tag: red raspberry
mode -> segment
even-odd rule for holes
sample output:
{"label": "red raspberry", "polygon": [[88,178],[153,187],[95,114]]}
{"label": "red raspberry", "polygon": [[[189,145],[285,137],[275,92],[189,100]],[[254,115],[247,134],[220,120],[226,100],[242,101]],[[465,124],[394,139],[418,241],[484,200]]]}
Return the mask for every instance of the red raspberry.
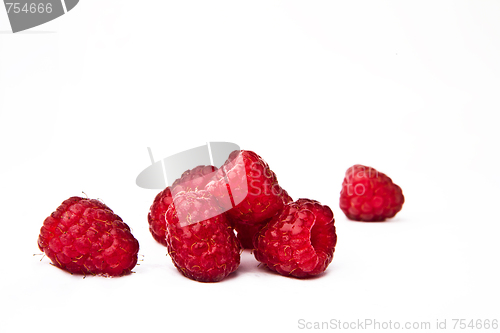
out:
{"label": "red raspberry", "polygon": [[[232,226],[237,233],[237,237],[241,244],[244,249],[254,249],[253,242],[253,238],[265,225],[271,221],[272,217],[267,219],[262,222],[253,224],[248,224],[238,220],[230,220]],[[293,201],[293,200],[288,194],[284,189],[282,197],[284,204],[286,204]],[[277,214],[281,212],[282,211],[278,211]]]}
{"label": "red raspberry", "polygon": [[108,207],[98,200],[76,197],[71,197],[63,202],[50,216],[46,218],[41,228],[38,240],[38,246],[52,261],[54,265],[73,273],[77,273],[110,276],[119,276],[129,273],[136,264],[139,244],[131,233],[128,225]]}
{"label": "red raspberry", "polygon": [[176,180],[173,184],[157,194],[151,207],[148,215],[149,229],[154,239],[158,242],[166,246],[166,228],[165,213],[173,200],[172,195],[172,189],[174,189],[174,194],[181,191],[188,191],[192,190],[203,189],[208,182],[212,177],[217,168],[212,166],[198,166],[194,169],[185,171],[180,178]]}
{"label": "red raspberry", "polygon": [[275,174],[261,157],[252,151],[241,150],[232,152],[226,162],[219,170],[213,180],[207,184],[206,189],[212,193],[216,198],[219,204],[226,212],[231,219],[240,221],[249,224],[257,224],[265,221],[282,209],[284,192],[279,185]]}
{"label": "red raspberry", "polygon": [[254,252],[255,258],[272,270],[284,275],[289,275],[300,278],[313,276],[324,272],[332,260],[337,239],[333,213],[328,206],[321,205],[318,201],[306,199],[300,199],[295,202],[288,203],[280,214],[275,215],[271,221],[261,229],[254,239]]}
{"label": "red raspberry", "polygon": [[214,197],[207,191],[200,191],[180,192],[174,196],[173,203],[167,211],[167,248],[175,266],[182,274],[191,279],[203,282],[218,282],[237,269],[240,262],[240,245],[224,214],[223,215]]}
{"label": "red raspberry", "polygon": [[170,188],[169,186],[162,191],[156,195],[156,196],[148,214],[149,229],[154,239],[161,244],[166,246],[166,227],[165,214],[168,208],[171,204],[173,200]]}
{"label": "red raspberry", "polygon": [[340,207],[349,219],[370,222],[383,221],[387,218],[392,218],[401,210],[404,202],[404,197],[401,188],[392,182],[391,178],[373,168],[361,165],[354,165],[347,170],[342,186],[340,198]]}

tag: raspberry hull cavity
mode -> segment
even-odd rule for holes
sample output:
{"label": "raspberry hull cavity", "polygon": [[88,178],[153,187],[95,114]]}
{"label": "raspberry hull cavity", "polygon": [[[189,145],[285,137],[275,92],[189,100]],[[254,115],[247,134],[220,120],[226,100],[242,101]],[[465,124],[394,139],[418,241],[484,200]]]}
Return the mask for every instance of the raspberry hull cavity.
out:
{"label": "raspberry hull cavity", "polygon": [[273,219],[254,236],[254,254],[256,259],[272,270],[282,275],[303,278],[314,276],[324,272],[332,261],[337,239],[333,213],[328,206],[321,205],[318,201],[307,199],[300,199],[295,202],[286,204],[282,212],[272,218]]}

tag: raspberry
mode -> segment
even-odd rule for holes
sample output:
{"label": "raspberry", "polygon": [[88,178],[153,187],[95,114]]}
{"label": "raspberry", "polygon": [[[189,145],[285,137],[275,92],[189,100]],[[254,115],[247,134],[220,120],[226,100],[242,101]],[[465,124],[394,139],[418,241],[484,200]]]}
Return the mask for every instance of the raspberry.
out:
{"label": "raspberry", "polygon": [[337,239],[333,213],[329,207],[321,204],[316,200],[300,199],[295,202],[286,204],[282,212],[274,216],[271,221],[258,232],[254,238],[254,255],[257,260],[264,264],[270,269],[284,275],[288,275],[300,278],[310,277],[324,272],[332,260]]}
{"label": "raspberry", "polygon": [[352,220],[371,222],[383,221],[387,218],[392,218],[401,210],[404,202],[404,197],[401,188],[392,182],[391,178],[373,168],[361,165],[354,165],[347,170],[342,186],[342,190],[340,196],[340,207],[347,217]]}
{"label": "raspberry", "polygon": [[166,227],[165,214],[168,208],[171,204],[173,200],[170,187],[167,187],[162,191],[156,195],[156,196],[148,214],[149,229],[154,239],[161,244],[166,246]]}
{"label": "raspberry", "polygon": [[149,229],[154,239],[158,242],[166,246],[166,228],[165,213],[173,200],[172,191],[173,189],[174,194],[181,191],[187,191],[199,189],[203,189],[208,182],[212,177],[217,168],[212,166],[198,166],[195,168],[184,172],[173,184],[157,194],[151,207],[148,216]]}
{"label": "raspberry", "polygon": [[167,225],[167,246],[169,254],[175,266],[182,274],[191,279],[202,282],[218,282],[237,269],[240,262],[240,245],[224,214],[218,206],[214,197],[208,191],[203,190],[199,191],[180,192],[175,195],[173,201],[166,213]]}
{"label": "raspberry", "polygon": [[136,264],[139,244],[132,234],[128,225],[108,207],[98,200],[76,197],[71,197],[63,202],[50,216],[46,218],[41,228],[38,243],[39,248],[50,258],[54,265],[72,273],[76,273],[109,276],[119,276],[129,273]]}
{"label": "raspberry", "polygon": [[261,157],[252,151],[241,150],[241,151],[236,150],[231,153],[228,159],[216,174],[213,180],[207,184],[205,189],[212,193],[216,198],[219,204],[226,212],[231,219],[240,221],[249,224],[258,224],[270,218],[283,208],[283,197],[285,193],[279,185],[275,174]]}
{"label": "raspberry", "polygon": [[[237,237],[241,244],[244,249],[253,249],[253,238],[265,225],[271,221],[272,217],[267,219],[262,222],[253,224],[248,224],[243,222],[239,220],[230,220],[232,226],[237,233]],[[293,201],[293,200],[288,194],[284,189],[282,194],[283,203],[286,204]],[[278,211],[277,214],[280,212],[282,211]]]}

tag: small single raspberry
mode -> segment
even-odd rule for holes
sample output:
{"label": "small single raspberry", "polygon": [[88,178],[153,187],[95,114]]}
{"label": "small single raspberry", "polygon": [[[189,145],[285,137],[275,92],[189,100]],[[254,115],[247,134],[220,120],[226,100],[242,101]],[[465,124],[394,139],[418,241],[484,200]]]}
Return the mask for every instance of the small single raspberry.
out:
{"label": "small single raspberry", "polygon": [[129,273],[137,263],[139,244],[132,234],[128,225],[107,206],[98,200],[76,197],[71,197],[63,202],[50,216],[46,218],[41,228],[38,243],[39,248],[50,258],[54,265],[72,273],[76,273],[109,276],[119,276]]}
{"label": "small single raspberry", "polygon": [[[244,249],[253,249],[253,238],[265,225],[271,221],[272,217],[263,221],[263,222],[251,224],[245,223],[239,220],[234,220],[228,217],[231,225],[237,233],[237,237],[241,244]],[[282,197],[284,205],[288,203],[293,201],[293,200],[284,189]],[[276,214],[280,214],[281,210],[276,213]]]}
{"label": "small single raspberry", "polygon": [[167,246],[169,254],[175,266],[182,274],[191,279],[202,282],[218,282],[237,269],[240,263],[240,245],[232,229],[213,196],[206,190],[185,192],[181,191],[174,196],[173,202],[167,210]]}
{"label": "small single raspberry", "polygon": [[154,239],[161,244],[166,246],[166,227],[165,214],[173,199],[173,195],[178,192],[183,191],[187,191],[203,189],[213,176],[213,174],[218,168],[211,166],[204,166],[202,165],[186,171],[173,184],[157,194],[148,214],[149,229]]}
{"label": "small single raspberry", "polygon": [[347,170],[344,178],[340,195],[340,207],[347,217],[352,220],[371,222],[383,221],[387,218],[392,218],[401,210],[404,203],[404,197],[401,188],[392,182],[391,178],[373,168],[361,165],[354,165]]}
{"label": "small single raspberry", "polygon": [[271,221],[258,232],[254,238],[254,255],[257,260],[264,264],[270,269],[286,276],[291,276],[302,278],[313,276],[324,272],[332,260],[337,240],[333,213],[329,207],[321,204],[316,200],[300,199],[295,202],[288,203],[280,214],[274,216]]}
{"label": "small single raspberry", "polygon": [[206,185],[205,189],[212,193],[216,198],[219,204],[233,220],[237,220],[249,224],[259,224],[270,218],[283,208],[283,197],[286,192],[279,186],[277,178],[275,174],[261,157],[252,151],[244,150],[232,152],[226,162],[218,171],[213,180]]}

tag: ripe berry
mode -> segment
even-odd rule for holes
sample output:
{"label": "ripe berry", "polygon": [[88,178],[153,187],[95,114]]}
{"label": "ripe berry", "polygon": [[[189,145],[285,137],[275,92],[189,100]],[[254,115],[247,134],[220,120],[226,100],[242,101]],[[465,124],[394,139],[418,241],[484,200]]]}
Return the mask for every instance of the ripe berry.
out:
{"label": "ripe berry", "polygon": [[205,189],[212,193],[216,198],[219,204],[230,218],[248,224],[259,224],[270,218],[282,209],[285,193],[279,185],[275,174],[261,157],[252,151],[243,150],[239,151],[233,151],[226,162],[218,171],[213,180],[206,185]]}
{"label": "ripe berry", "polygon": [[213,196],[207,191],[178,192],[174,197],[173,202],[167,210],[167,246],[169,254],[175,266],[182,274],[191,279],[202,282],[218,282],[237,269],[240,262],[240,245],[232,229]]}
{"label": "ripe berry", "polygon": [[[237,233],[237,237],[241,244],[244,249],[254,249],[253,242],[254,236],[266,225],[271,221],[272,217],[263,221],[264,222],[249,224],[239,220],[232,219],[228,217],[231,225]],[[283,203],[286,204],[293,201],[293,200],[288,194],[284,189],[282,194]],[[282,213],[280,209],[276,214]]]}
{"label": "ripe berry", "polygon": [[148,214],[149,229],[154,239],[161,244],[166,246],[166,227],[165,214],[168,208],[171,204],[173,200],[170,187],[167,187],[162,191],[156,195],[156,196]]}
{"label": "ripe berry", "polygon": [[345,176],[340,197],[340,207],[349,219],[370,222],[383,221],[387,218],[392,218],[401,210],[404,202],[404,197],[401,188],[392,182],[391,178],[373,168],[361,165],[354,165],[347,170]]}
{"label": "ripe berry", "polygon": [[41,228],[38,243],[39,248],[50,258],[54,265],[72,273],[76,273],[109,276],[119,276],[129,273],[136,264],[139,244],[132,234],[128,225],[108,207],[98,200],[76,197],[71,197],[63,202],[50,216],[46,218]]}
{"label": "ripe berry", "polygon": [[173,184],[157,194],[148,214],[149,229],[154,239],[161,244],[166,246],[166,225],[165,216],[166,212],[173,200],[172,194],[182,191],[188,191],[200,189],[203,189],[208,182],[212,177],[217,168],[212,166],[198,166],[195,168],[184,172],[180,178],[176,180]]}
{"label": "ripe berry", "polygon": [[274,216],[271,221],[258,232],[254,238],[254,254],[256,259],[272,270],[286,276],[291,276],[302,278],[313,276],[324,272],[332,260],[337,239],[333,213],[328,206],[321,205],[318,201],[306,199],[300,199],[295,202],[286,204],[282,212]]}

